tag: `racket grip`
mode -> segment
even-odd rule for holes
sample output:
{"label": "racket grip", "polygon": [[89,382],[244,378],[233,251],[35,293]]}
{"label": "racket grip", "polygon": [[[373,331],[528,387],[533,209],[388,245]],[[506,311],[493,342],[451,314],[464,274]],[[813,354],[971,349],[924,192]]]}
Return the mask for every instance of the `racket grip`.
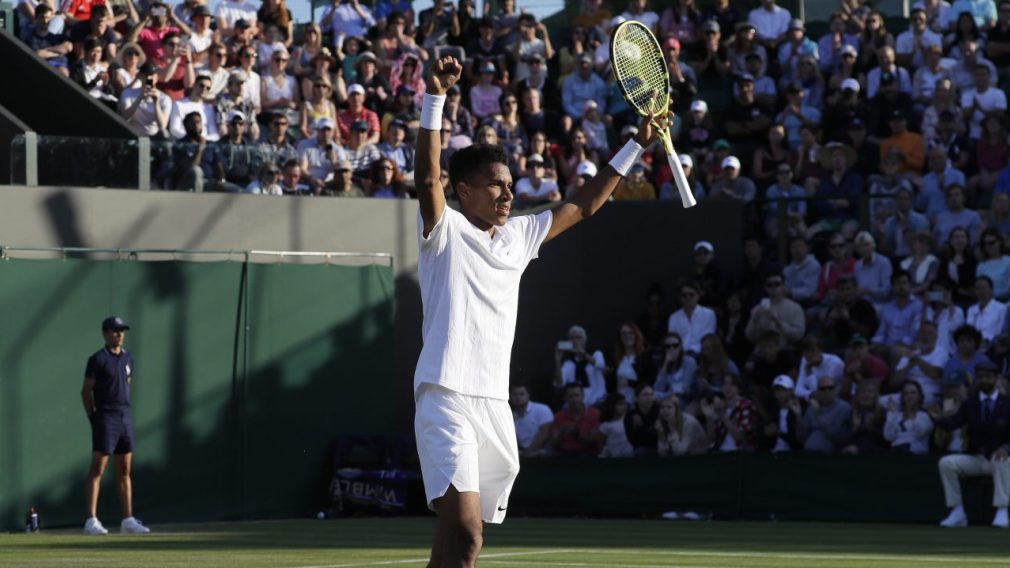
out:
{"label": "racket grip", "polygon": [[669,138],[664,136],[663,138],[667,159],[672,172],[674,181],[681,197],[684,208],[694,207],[697,203],[694,197],[685,173],[679,159]]}

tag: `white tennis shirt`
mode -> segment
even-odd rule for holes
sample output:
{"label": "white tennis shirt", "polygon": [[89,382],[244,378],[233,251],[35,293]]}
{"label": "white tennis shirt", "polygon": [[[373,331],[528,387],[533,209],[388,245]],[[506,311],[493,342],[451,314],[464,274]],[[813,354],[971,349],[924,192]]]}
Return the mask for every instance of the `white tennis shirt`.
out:
{"label": "white tennis shirt", "polygon": [[503,226],[496,228],[493,238],[473,225],[460,213],[447,206],[426,240],[423,235],[424,225],[419,212],[418,219],[419,263],[418,274],[423,306],[423,346],[415,372],[414,390],[424,383],[433,383],[462,394],[507,400],[511,352],[517,316],[520,279],[529,262],[536,257],[551,225],[552,213],[548,210],[535,215],[513,217]]}

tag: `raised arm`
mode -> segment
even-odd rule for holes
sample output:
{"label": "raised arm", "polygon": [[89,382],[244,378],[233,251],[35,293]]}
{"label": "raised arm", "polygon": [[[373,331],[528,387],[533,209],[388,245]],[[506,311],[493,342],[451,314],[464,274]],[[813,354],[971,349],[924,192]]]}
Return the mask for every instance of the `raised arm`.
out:
{"label": "raised arm", "polygon": [[[571,195],[552,211],[552,223],[544,242],[550,240],[579,222],[592,216],[611,196],[618,183],[631,167],[640,157],[645,148],[653,141],[653,129],[652,122],[657,118],[651,116],[641,119],[639,133],[618,152],[608,165],[601,169],[598,174]],[[667,121],[665,117],[660,120],[662,128],[666,128]]]}
{"label": "raised arm", "polygon": [[440,169],[442,109],[447,90],[459,81],[462,71],[462,66],[455,58],[448,56],[434,61],[429,68],[416,144],[414,171],[416,189],[420,207],[420,211],[424,225],[424,237],[428,235],[442,215],[445,205],[445,193],[439,178]]}

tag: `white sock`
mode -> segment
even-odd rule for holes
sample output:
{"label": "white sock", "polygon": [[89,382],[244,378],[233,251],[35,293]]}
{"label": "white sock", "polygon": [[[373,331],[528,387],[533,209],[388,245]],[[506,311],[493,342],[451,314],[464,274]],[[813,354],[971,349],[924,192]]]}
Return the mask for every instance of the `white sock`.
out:
{"label": "white sock", "polygon": [[958,505],[952,509],[951,514],[962,516],[964,516],[965,515],[963,507],[963,505]]}
{"label": "white sock", "polygon": [[129,516],[131,517],[125,518],[124,517],[123,522],[126,522],[135,520],[133,516]]}
{"label": "white sock", "polygon": [[997,514],[1007,514],[1008,510],[1008,508],[1004,506],[1005,507],[998,507],[997,510]]}

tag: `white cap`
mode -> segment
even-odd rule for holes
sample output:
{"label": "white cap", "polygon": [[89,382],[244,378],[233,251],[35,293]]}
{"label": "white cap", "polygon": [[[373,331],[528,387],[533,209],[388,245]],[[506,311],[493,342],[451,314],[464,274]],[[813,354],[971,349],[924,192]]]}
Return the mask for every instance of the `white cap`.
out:
{"label": "white cap", "polygon": [[576,175],[580,176],[585,175],[592,177],[596,175],[598,171],[597,166],[593,162],[588,160],[584,160],[577,165],[576,171]]}
{"label": "white cap", "polygon": [[630,134],[633,135],[640,133],[638,127],[632,124],[630,124],[623,127],[621,131],[621,136]]}
{"label": "white cap", "polygon": [[365,94],[365,90],[363,86],[359,84],[355,83],[350,85],[347,89],[348,94],[357,93],[361,94]]}
{"label": "white cap", "polygon": [[242,111],[238,110],[233,110],[228,113],[227,119],[229,123],[238,118],[242,119],[244,123],[246,120],[246,116]]}
{"label": "white cap", "polygon": [[690,154],[682,153],[678,155],[680,163],[684,167],[694,168],[693,160]]}
{"label": "white cap", "polygon": [[545,161],[542,155],[538,153],[534,153],[527,157],[527,164],[532,164],[537,163],[543,165]]}
{"label": "white cap", "polygon": [[858,55],[858,52],[854,45],[848,44],[844,44],[846,45],[841,46],[840,51],[839,49],[840,54],[845,54]]}
{"label": "white cap", "polygon": [[734,156],[728,156],[722,160],[721,165],[721,169],[732,168],[740,171],[741,165],[739,159]]}
{"label": "white cap", "polygon": [[328,128],[335,129],[335,122],[330,118],[325,116],[318,119],[315,123],[316,129]]}
{"label": "white cap", "polygon": [[628,20],[624,17],[620,15],[619,15],[614,17],[613,17],[610,22],[611,27],[614,27]]}
{"label": "white cap", "polygon": [[856,92],[860,92],[860,84],[856,79],[852,78],[847,78],[841,82],[840,87],[843,90],[848,89],[852,90]]}
{"label": "white cap", "polygon": [[706,101],[698,99],[693,101],[690,106],[690,111],[697,112],[708,113],[708,106]]}
{"label": "white cap", "polygon": [[597,109],[598,107],[597,103],[593,99],[590,99],[586,100],[583,106],[583,110],[586,111],[592,109]]}
{"label": "white cap", "polygon": [[698,251],[700,249],[705,249],[710,252],[714,252],[714,246],[708,241],[698,241],[693,248],[694,251]]}
{"label": "white cap", "polygon": [[773,381],[772,384],[773,389],[775,387],[783,388],[789,390],[794,390],[794,383],[792,379],[787,375],[778,375]]}

